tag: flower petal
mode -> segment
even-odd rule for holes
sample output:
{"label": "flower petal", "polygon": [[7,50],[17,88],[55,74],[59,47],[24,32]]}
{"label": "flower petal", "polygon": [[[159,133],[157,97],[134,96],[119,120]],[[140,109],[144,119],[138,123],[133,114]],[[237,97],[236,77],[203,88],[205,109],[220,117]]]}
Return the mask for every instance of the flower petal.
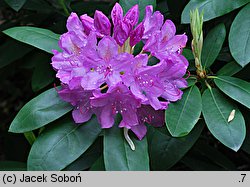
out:
{"label": "flower petal", "polygon": [[143,124],[139,124],[141,125],[132,126],[131,129],[136,136],[137,136],[139,140],[142,140],[146,134],[147,130],[147,127]]}
{"label": "flower petal", "polygon": [[118,47],[114,39],[110,37],[107,36],[102,39],[101,40],[98,45],[98,53],[100,57],[101,58],[105,60],[107,62],[109,62],[112,58],[118,54]]}
{"label": "flower petal", "polygon": [[113,116],[112,110],[110,106],[111,105],[107,105],[105,106],[104,106],[101,112],[100,117],[100,121],[102,128],[111,128],[113,125],[115,121],[114,118],[114,114]]}
{"label": "flower petal", "polygon": [[[83,123],[88,121],[88,119],[89,121],[93,113],[89,110],[87,110],[87,109],[83,107],[84,108],[80,108],[73,110],[72,114],[73,120],[74,118],[75,123]],[[81,107],[80,105],[79,107]]]}

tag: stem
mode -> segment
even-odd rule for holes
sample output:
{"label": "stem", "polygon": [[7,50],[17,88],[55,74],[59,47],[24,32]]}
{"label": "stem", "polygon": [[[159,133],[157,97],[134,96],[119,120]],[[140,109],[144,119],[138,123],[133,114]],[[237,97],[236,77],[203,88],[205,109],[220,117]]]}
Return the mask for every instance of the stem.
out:
{"label": "stem", "polygon": [[34,135],[33,131],[28,131],[30,132],[25,132],[24,135],[27,140],[31,146],[32,144],[33,146],[34,141],[35,143],[36,138],[35,133]]}
{"label": "stem", "polygon": [[205,83],[207,87],[211,90],[212,89],[208,82],[205,80]]}
{"label": "stem", "polygon": [[218,78],[215,76],[207,76],[207,78],[214,79]]}

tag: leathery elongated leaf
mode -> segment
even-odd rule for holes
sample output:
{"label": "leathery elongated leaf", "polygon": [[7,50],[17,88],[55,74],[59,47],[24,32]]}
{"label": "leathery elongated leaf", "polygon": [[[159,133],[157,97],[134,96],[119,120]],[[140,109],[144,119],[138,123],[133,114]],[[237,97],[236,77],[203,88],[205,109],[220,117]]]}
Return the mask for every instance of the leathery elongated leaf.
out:
{"label": "leathery elongated leaf", "polygon": [[[216,88],[208,89],[203,93],[202,98],[202,112],[204,117],[208,128],[213,135],[217,139],[226,146],[235,151],[238,151],[242,144],[245,138],[246,132],[245,122],[243,117],[236,105],[229,100],[224,97]],[[235,110],[235,113],[231,120],[228,120],[233,110]]]}

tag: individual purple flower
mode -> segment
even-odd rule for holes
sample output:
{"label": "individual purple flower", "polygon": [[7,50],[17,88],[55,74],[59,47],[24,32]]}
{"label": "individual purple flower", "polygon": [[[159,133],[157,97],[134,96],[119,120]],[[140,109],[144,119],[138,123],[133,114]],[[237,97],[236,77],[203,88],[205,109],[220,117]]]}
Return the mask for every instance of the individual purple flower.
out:
{"label": "individual purple flower", "polygon": [[157,11],[153,13],[153,6],[151,5],[147,6],[146,5],[145,13],[145,17],[143,21],[144,29],[144,31],[142,39],[145,40],[149,39],[155,32],[160,30],[163,24],[164,17],[163,16],[159,11]]}
{"label": "individual purple flower", "polygon": [[164,88],[164,93],[160,96],[162,97],[168,101],[175,101],[180,100],[183,92],[179,89],[187,87],[187,81],[183,78],[182,77],[186,74],[186,70],[188,66],[188,62],[185,58],[184,56],[180,55],[181,56],[176,56],[174,61],[170,60],[168,60],[165,64],[165,68],[162,69],[164,70],[158,74],[159,78]]}
{"label": "individual purple flower", "polygon": [[63,85],[61,90],[58,91],[59,96],[65,101],[71,103],[74,107],[74,109],[72,113],[73,118],[76,123],[83,123],[89,120],[93,114],[93,108],[90,104],[90,97],[92,97],[93,96],[91,91],[87,91],[81,88],[80,88],[73,90],[69,89],[67,86]]}
{"label": "individual purple flower", "polygon": [[118,85],[112,86],[110,87],[107,92],[103,94],[97,91],[93,93],[94,95],[95,96],[91,98],[91,105],[97,108],[100,112],[99,111],[98,119],[103,129],[104,128],[109,128],[113,126],[116,114],[120,113],[122,116],[122,120],[119,125],[119,127],[124,127],[128,129],[136,125],[138,125],[138,118],[136,113],[138,108],[140,107],[140,100],[135,97],[128,88],[128,87],[121,83],[116,84]]}
{"label": "individual purple flower", "polygon": [[147,41],[143,48],[144,50],[149,52],[154,56],[161,60],[165,60],[171,58],[171,56],[173,56],[181,54],[182,50],[186,45],[187,41],[187,37],[185,34],[181,35],[175,35],[176,31],[176,30],[175,26],[173,22],[169,20],[166,20],[160,31],[156,31]]}
{"label": "individual purple flower", "polygon": [[137,136],[139,140],[142,140],[144,136],[145,136],[147,131],[147,126],[146,128],[145,123],[149,124],[155,127],[160,127],[164,125],[164,110],[154,110],[151,106],[147,105],[142,105],[137,111],[138,120],[139,124],[135,126],[131,127],[132,132],[134,132],[136,136]]}
{"label": "individual purple flower", "polygon": [[163,102],[158,99],[162,94],[164,92],[164,88],[158,76],[159,72],[160,74],[165,66],[165,64],[164,63],[160,63],[153,66],[147,66],[148,57],[146,54],[137,55],[134,61],[133,68],[131,75],[129,76],[124,77],[124,81],[127,86],[130,86],[130,88],[133,94],[137,97],[141,99],[143,104],[149,104],[156,110],[162,109],[166,109],[168,104],[168,102]]}
{"label": "individual purple flower", "polygon": [[72,32],[83,41],[84,41],[85,37],[86,39],[86,34],[83,26],[79,18],[76,13],[71,13],[68,19],[67,18],[67,22],[66,26],[68,31],[72,33]]}
{"label": "individual purple flower", "polygon": [[96,47],[96,50],[88,52],[91,47],[86,46],[86,58],[85,60],[88,64],[89,69],[84,75],[81,84],[84,89],[91,90],[99,88],[102,84],[106,83],[109,87],[115,85],[122,80],[121,78],[123,74],[127,74],[130,70],[130,65],[133,60],[133,55],[126,53],[118,53],[118,46],[114,39],[108,36],[104,36],[106,37],[102,38]]}
{"label": "individual purple flower", "polygon": [[[52,65],[55,70],[57,70],[57,74],[56,75],[60,80],[62,83],[67,84],[69,85],[71,81],[74,77],[78,77],[83,75],[85,73],[84,69],[80,68],[82,67],[82,58],[81,51],[84,46],[85,46],[86,40],[82,41],[75,33],[69,32],[64,34],[60,37],[59,44],[60,48],[64,51],[63,52],[59,52],[55,50],[53,51],[54,55],[52,58]],[[71,84],[70,87],[71,89]]]}

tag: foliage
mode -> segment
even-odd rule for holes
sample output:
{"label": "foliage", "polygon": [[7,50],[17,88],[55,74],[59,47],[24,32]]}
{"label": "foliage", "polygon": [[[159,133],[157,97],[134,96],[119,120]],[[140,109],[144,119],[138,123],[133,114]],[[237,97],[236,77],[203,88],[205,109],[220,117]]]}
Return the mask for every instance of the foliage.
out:
{"label": "foliage", "polygon": [[[249,155],[250,135],[250,80],[249,76],[250,68],[250,0],[227,1],[223,0],[120,0],[120,4],[126,12],[133,4],[138,4],[142,13],[146,5],[152,4],[155,10],[161,10],[166,19],[172,19],[177,25],[177,33],[187,32],[189,42],[182,54],[188,59],[190,75],[188,79],[189,86],[183,90],[184,94],[181,100],[170,104],[165,113],[165,127],[161,128],[148,127],[147,137],[140,141],[131,135],[136,148],[135,151],[131,150],[124,138],[121,130],[116,127],[109,129],[102,130],[94,116],[90,121],[80,125],[76,125],[67,113],[73,109],[69,104],[62,101],[57,95],[56,88],[51,88],[54,81],[56,85],[55,74],[50,65],[52,49],[59,50],[58,43],[60,34],[65,33],[65,25],[67,17],[71,11],[81,14],[87,13],[93,15],[96,8],[108,15],[115,2],[101,2],[69,0],[60,1],[34,0],[1,0],[0,5],[0,12],[10,13],[10,17],[5,17],[0,26],[0,38],[4,41],[0,45],[0,69],[2,86],[6,84],[14,91],[10,94],[3,88],[3,92],[21,100],[21,95],[27,97],[19,104],[24,107],[12,108],[12,113],[17,113],[16,117],[12,115],[0,132],[6,136],[10,136],[6,131],[13,133],[23,133],[31,145],[24,144],[25,149],[24,157],[28,158],[27,163],[16,162],[21,161],[25,162],[27,159],[16,159],[12,156],[9,160],[16,161],[0,161],[0,170],[125,170],[163,170],[187,168],[193,170],[232,170],[239,169],[235,165],[249,169],[249,159],[241,162],[232,160],[232,156]],[[190,29],[190,12],[197,8],[204,11],[204,21],[203,26],[198,22],[192,25],[200,26],[200,32],[198,37],[195,28]],[[26,79],[22,84],[25,89],[16,87],[12,80],[16,81],[21,73],[20,79]],[[6,137],[7,144],[11,145]],[[139,43],[135,48],[140,48]],[[15,105],[11,100],[10,105]],[[198,40],[191,42],[193,38]],[[176,7],[180,10],[176,12]]]}

